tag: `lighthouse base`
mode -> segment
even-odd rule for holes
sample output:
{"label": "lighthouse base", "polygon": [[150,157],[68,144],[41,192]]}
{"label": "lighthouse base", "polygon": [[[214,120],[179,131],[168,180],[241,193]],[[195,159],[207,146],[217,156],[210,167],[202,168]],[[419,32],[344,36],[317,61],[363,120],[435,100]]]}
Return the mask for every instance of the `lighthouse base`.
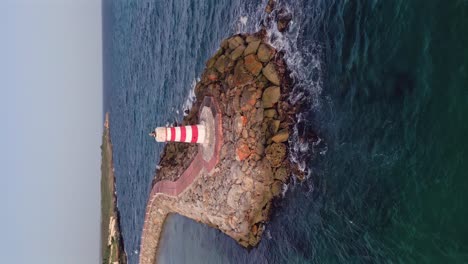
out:
{"label": "lighthouse base", "polygon": [[205,128],[205,138],[204,143],[199,145],[199,153],[202,153],[202,156],[204,160],[208,162],[213,156],[216,138],[215,139],[215,134],[213,133],[215,128],[214,119],[213,113],[209,107],[203,107],[200,113],[200,124],[204,126]]}
{"label": "lighthouse base", "polygon": [[221,142],[220,141],[221,130],[221,126],[222,128],[220,111],[212,97],[205,97],[199,112],[199,123],[205,126],[205,139],[204,143],[199,145],[199,151],[202,155],[203,160],[207,163],[207,170],[210,171],[214,166],[217,162],[216,157],[215,159],[216,146],[220,147]]}

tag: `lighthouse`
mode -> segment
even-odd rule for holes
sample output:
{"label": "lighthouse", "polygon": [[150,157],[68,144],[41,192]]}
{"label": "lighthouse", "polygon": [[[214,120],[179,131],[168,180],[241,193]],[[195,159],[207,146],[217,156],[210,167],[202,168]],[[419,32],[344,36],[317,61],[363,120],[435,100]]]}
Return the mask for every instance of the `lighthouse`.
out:
{"label": "lighthouse", "polygon": [[149,135],[154,137],[157,142],[180,142],[196,144],[202,144],[206,143],[206,138],[207,132],[205,124],[198,124],[196,125],[185,126],[171,127],[158,127]]}

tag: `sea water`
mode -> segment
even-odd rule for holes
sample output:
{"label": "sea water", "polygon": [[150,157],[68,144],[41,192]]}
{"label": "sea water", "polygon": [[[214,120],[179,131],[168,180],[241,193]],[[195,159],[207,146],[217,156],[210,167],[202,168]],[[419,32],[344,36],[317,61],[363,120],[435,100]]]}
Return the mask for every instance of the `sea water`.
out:
{"label": "sea water", "polygon": [[[158,258],[161,263],[468,263],[468,257],[468,124],[468,2],[463,0],[440,1],[436,0],[335,0],[287,1],[278,3],[294,15],[289,31],[282,36],[271,24],[267,29],[273,46],[286,51],[286,58],[295,86],[290,101],[304,104],[294,132],[290,154],[308,174],[304,183],[294,179],[285,189],[283,199],[276,204],[271,220],[258,247],[247,251],[221,232],[177,215],[170,216],[164,229]],[[157,1],[103,0],[105,111],[110,111],[115,168],[124,240],[130,263],[138,263],[138,253],[146,202],[162,146],[146,136],[152,128],[182,119],[184,107],[189,107],[191,91],[204,68],[204,63],[217,49],[222,39],[238,32],[256,32],[265,20],[265,1],[193,0]],[[318,141],[306,140],[317,135]]]}

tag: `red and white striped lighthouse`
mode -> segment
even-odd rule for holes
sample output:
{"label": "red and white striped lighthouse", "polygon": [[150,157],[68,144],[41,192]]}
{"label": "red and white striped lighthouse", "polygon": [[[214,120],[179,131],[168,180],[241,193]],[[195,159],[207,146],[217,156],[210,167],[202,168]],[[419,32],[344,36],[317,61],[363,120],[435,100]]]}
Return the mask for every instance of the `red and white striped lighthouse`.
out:
{"label": "red and white striped lighthouse", "polygon": [[201,144],[205,143],[206,137],[206,126],[198,124],[200,125],[183,126],[177,127],[157,127],[150,135],[154,136],[157,142],[175,142],[196,143]]}

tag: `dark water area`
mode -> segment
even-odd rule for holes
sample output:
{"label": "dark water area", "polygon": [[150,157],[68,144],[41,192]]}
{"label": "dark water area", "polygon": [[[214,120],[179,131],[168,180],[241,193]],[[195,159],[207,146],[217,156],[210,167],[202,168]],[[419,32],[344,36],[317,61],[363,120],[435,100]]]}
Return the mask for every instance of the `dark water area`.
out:
{"label": "dark water area", "polygon": [[[278,202],[260,245],[254,249],[246,250],[218,231],[176,215],[170,217],[164,230],[159,258],[161,263],[468,263],[468,194],[468,33],[468,1],[411,0],[317,1],[279,1],[280,5],[292,12],[294,18],[289,32],[281,36],[272,25],[268,30],[274,46],[284,50],[295,86],[291,102],[306,101],[293,137],[291,156],[310,174],[305,182],[292,181],[285,190],[284,199]],[[105,109],[111,112],[111,125],[117,183],[124,241],[131,263],[138,263],[138,251],[145,207],[153,174],[162,147],[148,138],[147,133],[154,127],[181,119],[183,109],[195,81],[203,69],[205,61],[215,52],[222,39],[236,32],[253,32],[259,29],[266,1],[138,1],[104,1]],[[320,138],[318,145],[300,138],[314,131]]]}

